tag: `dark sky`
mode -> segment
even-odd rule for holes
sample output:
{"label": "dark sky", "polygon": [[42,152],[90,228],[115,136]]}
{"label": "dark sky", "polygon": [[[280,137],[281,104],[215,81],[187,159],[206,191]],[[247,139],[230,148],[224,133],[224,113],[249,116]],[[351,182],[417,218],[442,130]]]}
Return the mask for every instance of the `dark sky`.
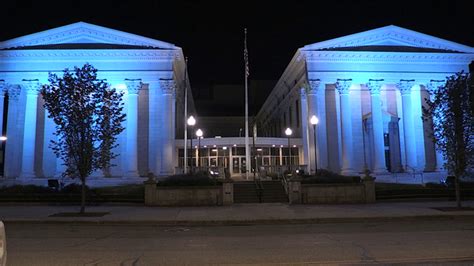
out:
{"label": "dark sky", "polygon": [[104,1],[64,1],[57,3],[42,1],[13,1],[2,1],[0,16],[0,41],[79,21],[83,21],[133,33],[172,43],[183,48],[185,55],[189,57],[189,70],[192,86],[197,88],[217,83],[243,83],[243,28],[248,27],[248,44],[250,63],[251,79],[263,79],[278,80],[297,48],[308,44],[392,24],[471,46],[474,46],[474,4],[473,0],[393,1],[357,1],[353,0],[309,1],[264,1],[268,4],[240,1],[165,1],[136,1],[102,3]]}

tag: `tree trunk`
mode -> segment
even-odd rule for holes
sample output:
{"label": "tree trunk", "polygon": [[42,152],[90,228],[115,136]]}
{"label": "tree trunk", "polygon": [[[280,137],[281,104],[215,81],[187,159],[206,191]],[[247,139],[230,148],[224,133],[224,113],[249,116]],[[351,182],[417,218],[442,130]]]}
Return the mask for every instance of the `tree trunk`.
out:
{"label": "tree trunk", "polygon": [[81,214],[85,213],[85,201],[86,193],[85,178],[81,178],[81,188],[82,186],[81,193],[81,207],[80,212]]}
{"label": "tree trunk", "polygon": [[455,188],[456,202],[457,208],[461,208],[461,197],[460,188],[459,175],[455,175]]}

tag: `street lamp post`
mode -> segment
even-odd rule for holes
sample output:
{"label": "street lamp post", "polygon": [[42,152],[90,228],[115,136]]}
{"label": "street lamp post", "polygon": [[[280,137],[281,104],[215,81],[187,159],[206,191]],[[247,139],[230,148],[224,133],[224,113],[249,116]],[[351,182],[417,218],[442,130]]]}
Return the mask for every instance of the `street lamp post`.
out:
{"label": "street lamp post", "polygon": [[198,167],[199,171],[201,170],[200,155],[200,139],[201,139],[203,135],[203,131],[200,129],[199,128],[196,132],[196,135],[198,139],[198,152],[197,154],[198,158],[197,156],[198,162]]}
{"label": "street lamp post", "polygon": [[319,119],[314,115],[313,115],[310,120],[310,122],[313,126],[314,136],[314,148],[315,162],[314,160],[315,166],[315,175],[317,175],[317,149],[316,151],[317,145],[316,125],[319,123]]}
{"label": "street lamp post", "polygon": [[[192,150],[193,152],[192,145],[192,134],[190,137],[190,141],[191,161],[190,165],[191,169],[191,171],[189,172],[193,173],[193,157]],[[196,123],[195,117],[191,116],[187,119],[187,125],[193,127]],[[185,145],[186,147],[186,144]],[[187,165],[187,162],[186,163]]]}
{"label": "street lamp post", "polygon": [[227,147],[225,146],[222,148],[224,152],[224,156],[223,160],[224,158],[223,164],[224,162],[224,178],[227,178],[227,174],[228,170],[227,167],[228,163],[226,166],[226,153]]}
{"label": "street lamp post", "polygon": [[289,128],[288,127],[285,131],[286,136],[287,134],[288,139],[288,143],[289,159],[289,170],[291,174],[291,153],[290,138],[292,134],[292,130]]}

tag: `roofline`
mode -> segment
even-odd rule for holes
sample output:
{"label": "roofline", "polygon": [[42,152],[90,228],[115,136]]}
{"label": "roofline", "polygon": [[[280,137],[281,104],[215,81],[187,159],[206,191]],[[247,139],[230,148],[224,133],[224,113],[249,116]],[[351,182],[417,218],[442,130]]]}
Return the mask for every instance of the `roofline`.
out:
{"label": "roofline", "polygon": [[[301,50],[305,51],[322,49],[326,48],[341,47],[334,44],[366,35],[370,35],[370,34],[384,31],[389,30],[414,34],[427,39],[437,42],[442,43],[446,46],[450,46],[454,48],[459,49],[457,51],[469,53],[474,53],[474,47],[472,47],[437,37],[412,30],[404,28],[394,25],[390,25],[382,27],[352,34],[331,39],[303,46]],[[346,47],[351,47],[350,45]],[[357,46],[356,44],[352,46]]]}
{"label": "roofline", "polygon": [[90,28],[99,31],[106,31],[119,36],[127,38],[133,38],[139,41],[150,44],[150,46],[156,46],[161,48],[170,49],[174,49],[179,48],[171,43],[161,41],[142,36],[127,32],[109,28],[101,26],[80,21],[75,23],[70,24],[30,34],[18,37],[0,42],[0,49],[11,48],[20,46],[22,45],[17,45],[23,41],[29,41],[35,38],[38,38],[46,33],[51,34],[56,34],[72,29],[80,27]]}

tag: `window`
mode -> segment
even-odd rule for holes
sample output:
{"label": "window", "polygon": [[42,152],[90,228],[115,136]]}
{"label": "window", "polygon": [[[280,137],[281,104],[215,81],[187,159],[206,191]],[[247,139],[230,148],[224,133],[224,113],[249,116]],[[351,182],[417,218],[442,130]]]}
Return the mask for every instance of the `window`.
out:
{"label": "window", "polygon": [[290,105],[289,110],[289,127],[292,127],[292,108]]}
{"label": "window", "polygon": [[296,112],[296,118],[297,128],[301,127],[300,126],[300,115],[299,110],[300,112],[299,107],[299,102],[297,99],[295,104]]}

